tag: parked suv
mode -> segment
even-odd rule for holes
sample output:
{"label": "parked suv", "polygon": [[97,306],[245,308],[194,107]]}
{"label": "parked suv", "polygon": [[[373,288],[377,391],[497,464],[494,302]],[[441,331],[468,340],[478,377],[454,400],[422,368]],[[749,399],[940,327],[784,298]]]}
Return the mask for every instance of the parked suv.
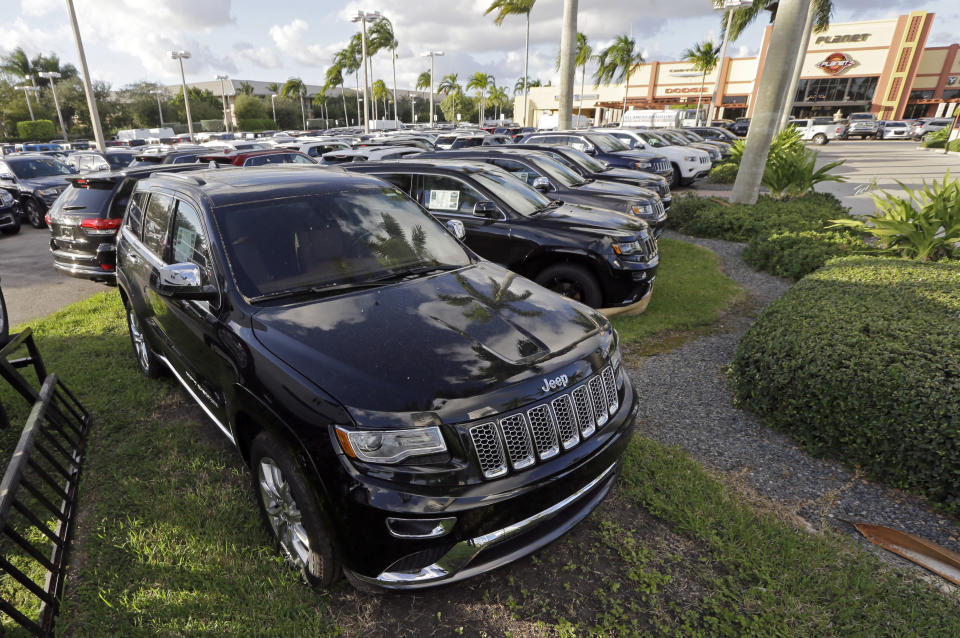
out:
{"label": "parked suv", "polygon": [[795,119],[790,121],[788,125],[793,127],[801,134],[803,141],[812,141],[814,144],[821,145],[827,144],[830,140],[844,139],[846,128],[843,123],[834,121],[831,117],[817,117],[810,119]]}
{"label": "parked suv", "polygon": [[133,161],[137,152],[128,148],[108,148],[104,154],[98,151],[83,151],[72,153],[63,162],[80,173],[85,173],[123,169]]}
{"label": "parked suv", "polygon": [[648,189],[621,183],[589,180],[542,152],[523,149],[480,148],[424,154],[420,157],[443,160],[447,158],[483,162],[505,170],[544,194],[550,199],[608,209],[630,215],[635,215],[647,222],[657,238],[662,234],[667,218],[664,206],[657,193]]}
{"label": "parked suv", "polygon": [[18,201],[6,190],[0,187],[0,233],[7,235],[17,234],[20,230],[20,211]]}
{"label": "parked suv", "polygon": [[636,393],[622,367],[617,334],[602,315],[482,259],[463,247],[452,233],[398,190],[366,176],[283,167],[158,174],[136,184],[118,239],[118,283],[139,368],[148,377],[167,367],[248,462],[262,513],[284,556],[315,586],[331,585],[342,568],[353,583],[395,589],[412,589],[456,581],[496,568],[551,542],[586,516],[610,491],[638,409]]}
{"label": "parked suv", "polygon": [[920,140],[925,139],[930,135],[948,127],[952,127],[953,123],[953,118],[930,118],[917,123],[914,128],[913,135],[914,139]]}
{"label": "parked suv", "polygon": [[751,120],[751,118],[744,117],[742,118],[737,118],[730,127],[730,131],[736,135],[742,137],[746,136],[748,132]]}
{"label": "parked suv", "polygon": [[5,156],[0,162],[0,187],[8,192],[17,200],[21,212],[34,228],[45,228],[44,216],[49,208],[68,184],[67,178],[76,173],[73,169],[54,158],[39,154],[24,154],[20,155]]}
{"label": "parked suv", "polygon": [[465,243],[483,257],[501,264],[555,291],[594,307],[628,306],[643,300],[651,293],[659,261],[657,242],[647,224],[639,218],[589,206],[553,201],[501,169],[479,163],[415,158],[388,162],[369,162],[343,165],[344,170],[375,174],[406,192],[438,219],[462,222],[466,232]]}
{"label": "parked suv", "polygon": [[712,166],[711,155],[706,151],[678,143],[661,135],[655,131],[643,129],[629,128],[600,129],[608,133],[632,149],[647,150],[662,154],[671,162],[673,169],[673,182],[670,186],[689,185],[708,174]]}
{"label": "parked suv", "polygon": [[115,172],[102,172],[69,177],[69,184],[45,217],[51,233],[50,246],[55,269],[70,276],[108,283],[115,282],[116,236],[133,188],[138,181],[158,172],[179,172],[204,168],[198,164],[138,166]]}
{"label": "parked suv", "polygon": [[863,139],[870,137],[875,137],[879,129],[879,125],[875,114],[867,112],[862,113],[853,113],[848,116],[848,124],[845,137],[859,137]]}
{"label": "parked suv", "polygon": [[671,163],[663,154],[639,150],[632,150],[621,141],[609,135],[592,131],[573,131],[546,132],[530,134],[523,138],[521,144],[554,145],[569,146],[606,163],[613,167],[652,173],[663,177],[673,183],[675,176]]}

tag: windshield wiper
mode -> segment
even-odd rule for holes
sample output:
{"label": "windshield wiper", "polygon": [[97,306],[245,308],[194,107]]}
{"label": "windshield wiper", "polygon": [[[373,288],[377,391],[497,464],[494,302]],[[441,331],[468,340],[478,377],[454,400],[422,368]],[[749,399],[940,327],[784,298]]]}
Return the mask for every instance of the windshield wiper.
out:
{"label": "windshield wiper", "polygon": [[565,203],[561,200],[554,200],[548,204],[536,210],[534,214],[540,214],[548,212],[548,211],[559,207]]}
{"label": "windshield wiper", "polygon": [[374,288],[384,285],[381,281],[365,281],[363,282],[353,282],[320,286],[306,286],[288,289],[264,294],[252,297],[248,300],[252,303],[255,303],[263,301],[310,295],[315,296],[327,296],[347,291]]}
{"label": "windshield wiper", "polygon": [[385,275],[369,281],[371,283],[378,283],[380,284],[391,281],[396,281],[436,272],[443,272],[457,269],[463,266],[445,264],[431,265],[392,271]]}

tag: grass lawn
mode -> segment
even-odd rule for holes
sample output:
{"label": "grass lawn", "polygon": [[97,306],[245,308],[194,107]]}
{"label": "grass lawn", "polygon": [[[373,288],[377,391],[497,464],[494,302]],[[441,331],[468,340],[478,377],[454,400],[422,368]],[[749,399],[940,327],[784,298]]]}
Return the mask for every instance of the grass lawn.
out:
{"label": "grass lawn", "polygon": [[[205,635],[210,636],[626,636],[647,634],[681,636],[960,636],[960,602],[913,575],[892,569],[838,534],[814,535],[748,504],[681,451],[635,436],[616,488],[596,511],[564,538],[511,566],[460,584],[411,594],[370,595],[357,592],[343,581],[324,594],[308,590],[277,556],[257,512],[247,472],[235,451],[172,380],[150,382],[137,375],[117,293],[110,291],[31,324],[51,370],[61,375],[95,415],[81,490],[82,506],[65,606],[57,627],[63,636]],[[711,322],[740,292],[716,271],[716,260],[708,251],[665,240],[662,246],[664,264],[648,315],[618,321],[618,327],[633,340],[686,330]],[[0,430],[0,450],[11,450],[18,434]],[[8,404],[9,393],[0,387],[0,399]],[[6,636],[19,636],[5,622]]]}

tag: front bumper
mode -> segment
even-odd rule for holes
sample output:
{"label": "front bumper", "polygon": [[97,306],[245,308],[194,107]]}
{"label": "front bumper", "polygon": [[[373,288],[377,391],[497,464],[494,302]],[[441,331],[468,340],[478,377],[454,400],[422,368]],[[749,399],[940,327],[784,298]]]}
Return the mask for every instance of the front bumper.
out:
{"label": "front bumper", "polygon": [[0,229],[12,228],[18,223],[19,211],[17,204],[16,204],[0,210]]}
{"label": "front bumper", "polygon": [[[358,504],[354,505],[367,511],[358,513],[365,524],[346,528],[350,537],[344,569],[357,581],[387,589],[416,589],[456,582],[502,566],[534,551],[560,537],[585,517],[601,502],[612,486],[629,439],[638,406],[638,399],[625,372],[621,370],[624,380],[623,396],[619,408],[602,430],[598,430],[589,440],[548,462],[507,478],[486,482],[456,496],[439,495],[433,500],[443,508],[431,512],[431,517],[456,516],[457,522],[451,534],[431,540],[397,539],[388,533],[384,518],[398,515],[397,510],[385,511]],[[385,497],[381,483],[378,498]],[[525,476],[525,482],[517,485],[516,481]],[[367,548],[357,545],[375,543]],[[548,469],[558,464],[561,469]]]}

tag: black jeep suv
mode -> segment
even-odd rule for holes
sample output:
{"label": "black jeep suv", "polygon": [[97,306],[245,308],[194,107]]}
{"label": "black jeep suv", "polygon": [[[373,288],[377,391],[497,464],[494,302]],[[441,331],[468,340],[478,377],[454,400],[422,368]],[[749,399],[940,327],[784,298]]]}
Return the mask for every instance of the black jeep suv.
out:
{"label": "black jeep suv", "polygon": [[534,280],[548,288],[596,308],[608,308],[631,305],[651,294],[659,259],[657,242],[647,224],[638,217],[584,205],[552,201],[538,191],[499,168],[476,162],[414,159],[357,163],[342,166],[344,170],[374,174],[408,193],[434,216],[443,221],[460,221],[466,229],[465,243],[480,255]]}
{"label": "black jeep suv", "polygon": [[55,158],[37,153],[6,156],[0,159],[0,187],[8,192],[18,201],[20,213],[26,217],[28,222],[35,228],[45,228],[45,215],[48,209],[68,185],[67,178],[76,173],[73,169]]}
{"label": "black jeep suv", "polygon": [[354,583],[401,590],[452,582],[503,565],[556,539],[589,513],[610,489],[629,438],[638,400],[621,364],[617,334],[602,315],[476,256],[404,194],[380,180],[332,169],[255,168],[156,174],[136,184],[119,234],[117,279],[138,364],[147,377],[167,367],[250,464],[256,499],[284,554],[315,587],[329,585],[343,568]]}

